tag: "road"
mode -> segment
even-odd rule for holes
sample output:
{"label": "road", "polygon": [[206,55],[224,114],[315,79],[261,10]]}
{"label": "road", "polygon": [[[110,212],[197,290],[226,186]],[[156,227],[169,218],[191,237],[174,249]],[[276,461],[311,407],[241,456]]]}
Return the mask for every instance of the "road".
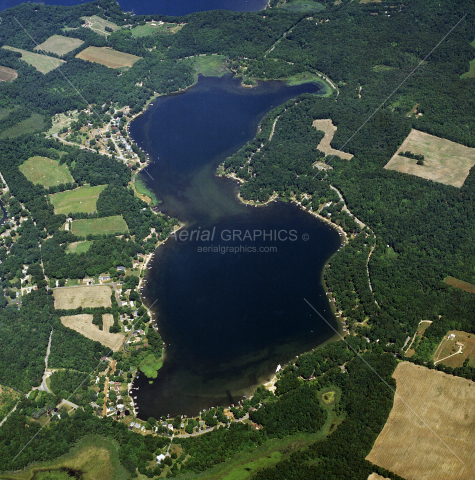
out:
{"label": "road", "polygon": [[48,367],[48,359],[50,352],[51,344],[52,340],[53,328],[51,330],[45,360],[45,369],[40,387],[38,387],[38,390],[46,391],[47,392],[52,394],[52,393],[49,389],[46,384],[46,378],[49,376],[47,371]]}

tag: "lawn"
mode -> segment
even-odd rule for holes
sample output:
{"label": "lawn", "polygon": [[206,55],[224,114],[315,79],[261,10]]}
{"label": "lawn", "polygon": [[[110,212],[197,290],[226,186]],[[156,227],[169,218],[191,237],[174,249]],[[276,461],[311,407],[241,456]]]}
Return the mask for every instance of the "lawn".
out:
{"label": "lawn", "polygon": [[63,35],[53,35],[41,44],[34,47],[34,50],[41,52],[47,52],[55,54],[59,56],[63,56],[82,45],[84,41],[76,38],[61,36]]}
{"label": "lawn", "polygon": [[[434,353],[432,360],[435,362],[454,368],[463,366],[464,362],[469,358],[469,366],[475,366],[475,335],[462,331],[453,330],[446,333],[444,337]],[[454,354],[460,350],[456,343],[463,343],[462,352]],[[456,338],[450,338],[452,334]]]}
{"label": "lawn", "polygon": [[48,73],[58,67],[62,64],[65,63],[64,60],[57,59],[57,58],[30,52],[25,50],[20,49],[8,46],[3,46],[3,48],[17,52],[22,54],[21,60],[22,60],[31,65],[39,71],[44,74]]}
{"label": "lawn", "polygon": [[35,184],[40,184],[46,188],[60,184],[73,183],[74,181],[66,164],[60,165],[58,161],[46,157],[36,156],[30,158],[20,165],[19,169],[25,176],[28,180]]}
{"label": "lawn", "polygon": [[7,129],[3,131],[0,135],[0,139],[10,138],[14,138],[24,134],[27,134],[42,131],[46,128],[43,115],[37,113],[33,113],[30,117]]}
{"label": "lawn", "polygon": [[158,370],[162,367],[163,363],[163,359],[158,359],[151,353],[138,368],[144,373],[147,378],[157,378]]}
{"label": "lawn", "polygon": [[113,234],[123,234],[128,232],[127,224],[121,215],[105,217],[90,219],[86,219],[74,220],[72,223],[72,234],[82,237],[86,237],[89,235],[95,235],[100,234],[104,235]]}
{"label": "lawn", "polygon": [[92,213],[96,212],[96,206],[97,200],[100,194],[106,187],[106,185],[101,185],[97,186],[85,186],[70,190],[49,195],[50,201],[54,207],[55,214],[63,214],[68,215],[71,213],[77,213],[81,212],[86,213]]}
{"label": "lawn", "polygon": [[93,243],[93,241],[83,241],[81,242],[74,242],[68,245],[67,250],[66,248],[66,253],[76,253],[78,254],[87,252]]}

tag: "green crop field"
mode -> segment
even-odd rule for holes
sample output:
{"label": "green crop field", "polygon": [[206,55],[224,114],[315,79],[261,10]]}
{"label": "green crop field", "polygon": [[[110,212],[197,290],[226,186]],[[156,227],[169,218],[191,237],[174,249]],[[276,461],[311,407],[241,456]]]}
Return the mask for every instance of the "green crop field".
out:
{"label": "green crop field", "polygon": [[94,213],[96,210],[96,205],[99,195],[106,187],[106,185],[101,185],[97,186],[85,186],[70,190],[49,195],[50,201],[54,207],[55,213],[68,215],[70,213],[77,213],[81,212],[86,213]]}
{"label": "green crop field", "polygon": [[127,224],[121,215],[105,217],[90,219],[86,219],[74,220],[72,223],[72,234],[79,236],[86,237],[91,234],[91,235],[104,234],[102,235],[115,234],[123,234],[128,232]]}
{"label": "green crop field", "polygon": [[66,61],[57,59],[57,58],[30,52],[25,50],[20,49],[8,46],[3,46],[2,48],[18,52],[22,54],[21,60],[22,60],[31,65],[39,71],[44,74],[48,73],[58,67]]}
{"label": "green crop field", "polygon": [[46,188],[60,184],[73,183],[74,181],[66,164],[61,165],[55,160],[45,157],[36,156],[30,158],[18,167],[28,180],[35,184],[40,184]]}
{"label": "green crop field", "polygon": [[68,245],[66,252],[67,253],[76,253],[78,254],[87,252],[93,243],[93,241],[84,241],[80,242],[74,242]]}

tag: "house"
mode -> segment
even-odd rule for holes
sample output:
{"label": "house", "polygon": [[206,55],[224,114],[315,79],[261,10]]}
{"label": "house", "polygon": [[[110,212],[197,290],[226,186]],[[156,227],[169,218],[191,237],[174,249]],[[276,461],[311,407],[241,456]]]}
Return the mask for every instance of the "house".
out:
{"label": "house", "polygon": [[460,342],[456,342],[456,346],[459,347],[463,347],[464,345],[464,344]]}
{"label": "house", "polygon": [[116,270],[119,271],[124,271],[126,270],[124,266],[117,266]]}
{"label": "house", "polygon": [[161,463],[166,457],[164,454],[159,454],[161,455],[157,455],[156,459],[157,463],[157,465]]}
{"label": "house", "polygon": [[450,334],[448,337],[448,339],[455,339],[455,335],[454,334]]}

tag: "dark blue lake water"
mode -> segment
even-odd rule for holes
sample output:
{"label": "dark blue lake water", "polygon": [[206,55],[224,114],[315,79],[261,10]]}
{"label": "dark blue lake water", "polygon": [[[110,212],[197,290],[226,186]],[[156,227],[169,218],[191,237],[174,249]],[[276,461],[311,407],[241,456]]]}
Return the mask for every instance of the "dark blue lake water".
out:
{"label": "dark blue lake water", "polygon": [[[264,9],[268,0],[119,0],[119,4],[124,12],[132,11],[137,15],[158,14],[174,16],[180,16],[199,11],[222,9],[234,11],[256,11]],[[76,0],[46,0],[34,2],[52,5],[56,5],[71,6],[86,3],[86,1]],[[4,10],[25,2],[22,0],[0,0],[0,10]]]}
{"label": "dark blue lake water", "polygon": [[[157,99],[146,113],[132,123],[130,131],[137,143],[149,153],[153,162],[142,177],[163,201],[161,210],[186,222],[181,239],[171,239],[157,250],[145,292],[148,304],[153,306],[160,332],[167,346],[165,362],[152,386],[143,375],[134,384],[139,387],[138,402],[140,417],[183,414],[194,415],[204,408],[233,403],[250,393],[259,384],[271,378],[277,366],[329,339],[335,332],[307,306],[303,298],[308,299],[332,326],[337,326],[320,282],[323,265],[341,244],[337,232],[293,205],[277,202],[265,207],[247,207],[238,200],[236,181],[215,177],[216,166],[226,157],[255,136],[259,121],[271,108],[305,92],[318,93],[318,87],[310,84],[290,88],[279,82],[269,82],[252,89],[243,88],[235,78],[218,78],[200,78],[198,84],[183,93]],[[215,232],[213,239],[204,237],[203,231]],[[182,237],[195,231],[192,241]],[[229,246],[239,250],[231,254]],[[213,251],[202,251],[210,246]]]}

